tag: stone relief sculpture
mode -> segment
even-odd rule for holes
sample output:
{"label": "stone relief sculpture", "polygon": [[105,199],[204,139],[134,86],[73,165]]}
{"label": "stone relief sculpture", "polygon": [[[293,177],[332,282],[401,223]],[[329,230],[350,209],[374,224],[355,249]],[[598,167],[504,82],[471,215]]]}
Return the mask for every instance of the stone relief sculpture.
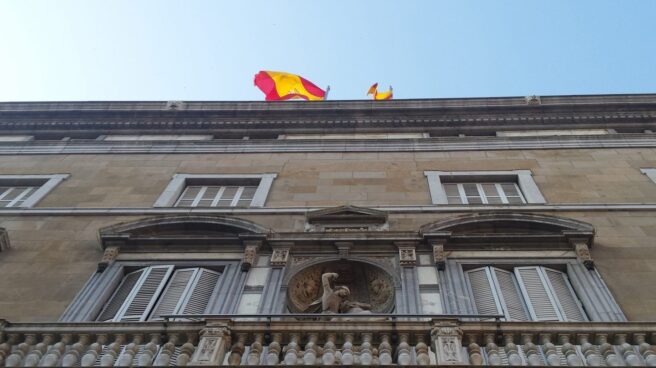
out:
{"label": "stone relief sculpture", "polygon": [[290,311],[297,313],[319,313],[342,314],[371,313],[390,313],[394,307],[395,287],[391,276],[381,269],[366,263],[347,261],[332,261],[308,266],[293,276],[288,283],[287,299]]}
{"label": "stone relief sculpture", "polygon": [[371,314],[371,306],[370,304],[353,301],[347,299],[351,296],[350,289],[346,286],[341,285],[337,286],[334,286],[334,282],[338,277],[338,273],[323,273],[322,278],[323,294],[320,300],[322,307],[322,313],[331,314]]}

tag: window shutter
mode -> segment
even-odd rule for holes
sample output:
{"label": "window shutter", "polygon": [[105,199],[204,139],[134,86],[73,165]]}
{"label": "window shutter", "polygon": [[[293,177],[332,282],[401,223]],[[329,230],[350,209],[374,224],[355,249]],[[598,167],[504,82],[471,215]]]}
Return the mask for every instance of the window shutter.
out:
{"label": "window shutter", "polygon": [[190,269],[184,269],[176,270],[171,278],[171,280],[164,291],[157,305],[154,309],[150,319],[160,319],[159,317],[163,315],[177,314],[180,306],[182,303],[183,297],[188,291],[191,282],[195,277],[197,269],[195,267]]}
{"label": "window shutter", "polygon": [[518,267],[514,269],[517,279],[533,320],[536,321],[561,321],[562,317],[548,288],[547,283],[540,271],[540,267],[533,266],[529,267]]}
{"label": "window shutter", "polygon": [[514,276],[512,272],[507,271],[495,268],[492,268],[494,273],[500,294],[500,298],[499,298],[508,320],[517,321],[528,321],[529,318],[527,313]]}
{"label": "window shutter", "polygon": [[546,275],[550,284],[552,291],[565,321],[585,321],[587,320],[583,311],[579,303],[579,301],[571,287],[566,275],[562,272],[542,267],[542,270]]}
{"label": "window shutter", "polygon": [[202,268],[199,268],[196,277],[192,286],[189,290],[188,294],[180,310],[182,314],[204,314],[214,290],[219,280],[221,273]]}
{"label": "window shutter", "polygon": [[146,269],[139,281],[138,285],[134,287],[114,321],[145,321],[156,300],[163,288],[173,269],[173,265],[166,265],[164,266],[152,266]]}
{"label": "window shutter", "polygon": [[121,283],[114,293],[96,321],[110,321],[116,317],[118,311],[119,311],[137,283],[142,275],[145,269],[141,269],[130,273],[124,277]]}
{"label": "window shutter", "polygon": [[484,267],[465,272],[468,276],[476,307],[478,314],[490,314],[494,315],[502,313],[500,307],[492,281],[489,267]]}

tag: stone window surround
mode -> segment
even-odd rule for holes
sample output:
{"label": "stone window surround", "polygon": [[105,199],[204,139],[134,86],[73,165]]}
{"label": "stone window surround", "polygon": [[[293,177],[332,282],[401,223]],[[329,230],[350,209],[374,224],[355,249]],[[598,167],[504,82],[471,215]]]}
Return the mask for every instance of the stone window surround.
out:
{"label": "stone window surround", "polygon": [[[486,266],[500,267],[541,266],[565,270],[571,285],[584,308],[587,316],[592,322],[626,321],[626,318],[599,274],[596,270],[587,270],[582,263],[572,258],[542,258],[538,257],[529,259],[503,258],[469,258],[447,259],[446,271],[440,271],[440,279],[442,283],[445,297],[455,298],[451,300],[444,300],[443,304],[447,308],[445,313],[475,313],[475,309],[472,292],[465,275],[465,270]],[[467,312],[452,309],[455,302],[461,305],[456,308],[466,308]]]}
{"label": "stone window surround", "polygon": [[432,204],[437,205],[448,205],[448,199],[445,191],[442,185],[441,177],[451,177],[467,181],[473,177],[476,177],[476,183],[482,178],[487,182],[494,182],[503,177],[512,177],[518,185],[527,204],[543,204],[547,203],[533,179],[532,174],[530,170],[511,170],[507,171],[424,171],[424,175],[427,177]]}
{"label": "stone window surround", "polygon": [[259,184],[249,207],[264,207],[265,202],[273,181],[278,175],[274,173],[254,174],[186,174],[176,173],[163,192],[153,206],[156,207],[173,207],[187,185],[188,181],[199,180],[204,180],[215,181],[217,185],[222,183],[222,180],[259,179]]}
{"label": "stone window surround", "polygon": [[639,170],[648,177],[655,183],[656,183],[656,168],[643,168]]}
{"label": "stone window surround", "polygon": [[31,175],[0,175],[0,185],[5,186],[30,185],[39,186],[39,188],[32,193],[18,208],[29,208],[33,207],[41,200],[61,182],[71,176],[68,174],[47,174],[41,175],[39,174]]}
{"label": "stone window surround", "polygon": [[[59,319],[60,322],[74,322],[95,321],[125,276],[130,272],[140,268],[161,265],[174,265],[176,269],[194,267],[203,267],[213,269],[221,269],[222,275],[214,291],[222,298],[213,298],[208,307],[209,313],[232,313],[235,305],[240,293],[235,294],[233,290],[241,290],[235,287],[234,282],[240,277],[242,273],[239,267],[239,261],[221,260],[202,261],[198,260],[162,260],[155,261],[140,261],[134,260],[116,261],[102,272],[96,272],[90,277]],[[225,302],[218,303],[218,299]]]}

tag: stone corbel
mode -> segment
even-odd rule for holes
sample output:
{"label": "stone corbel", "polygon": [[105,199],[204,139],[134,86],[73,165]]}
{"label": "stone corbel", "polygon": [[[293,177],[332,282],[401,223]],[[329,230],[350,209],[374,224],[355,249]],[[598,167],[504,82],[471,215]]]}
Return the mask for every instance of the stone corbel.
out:
{"label": "stone corbel", "polygon": [[434,239],[429,241],[429,243],[432,247],[433,253],[433,259],[435,264],[439,270],[444,270],[446,262],[446,254],[444,248],[444,244],[446,243],[446,239]]}
{"label": "stone corbel", "polygon": [[587,236],[585,235],[581,236],[573,235],[569,235],[568,238],[569,243],[573,246],[577,259],[584,264],[585,267],[590,270],[594,269],[594,262],[591,255],[590,250],[590,246],[592,242],[592,235]]}
{"label": "stone corbel", "polygon": [[416,265],[416,242],[395,242],[395,244],[399,250],[399,261],[401,266],[406,267],[412,267]]}
{"label": "stone corbel", "polygon": [[285,267],[289,261],[290,249],[289,247],[274,247],[272,253],[270,261],[270,265],[275,268]]}
{"label": "stone corbel", "polygon": [[120,251],[120,246],[109,246],[105,248],[103,256],[101,260],[97,266],[97,272],[102,272],[110,265],[115,261]]}
{"label": "stone corbel", "polygon": [[256,264],[257,252],[261,245],[261,241],[244,241],[244,252],[242,262],[242,271],[247,271]]}
{"label": "stone corbel", "polygon": [[6,250],[10,249],[10,243],[8,233],[5,228],[0,228],[0,252]]}
{"label": "stone corbel", "polygon": [[348,258],[349,256],[350,249],[352,249],[354,244],[351,242],[335,242],[335,245],[338,250],[340,258],[341,259],[343,260]]}
{"label": "stone corbel", "polygon": [[454,322],[438,322],[432,330],[431,334],[433,345],[435,349],[437,361],[437,365],[460,365],[464,364],[462,357],[462,335],[463,333],[459,326]]}
{"label": "stone corbel", "polygon": [[201,330],[198,347],[194,352],[190,365],[203,366],[218,366],[223,364],[226,352],[226,348],[230,342],[230,332],[227,327],[223,326],[217,327],[209,327],[209,326]]}

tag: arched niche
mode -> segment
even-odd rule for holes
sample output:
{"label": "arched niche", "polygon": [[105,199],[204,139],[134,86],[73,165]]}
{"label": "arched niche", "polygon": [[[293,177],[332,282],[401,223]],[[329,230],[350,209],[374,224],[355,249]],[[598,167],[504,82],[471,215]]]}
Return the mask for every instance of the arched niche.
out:
{"label": "arched niche", "polygon": [[357,260],[340,260],[336,259],[307,265],[290,276],[287,283],[287,306],[292,313],[308,313],[321,312],[321,306],[315,302],[321,299],[323,292],[321,276],[325,273],[333,272],[340,275],[334,284],[348,286],[351,292],[350,300],[371,304],[373,313],[391,313],[395,307],[396,281],[395,277],[380,266],[375,264]]}

